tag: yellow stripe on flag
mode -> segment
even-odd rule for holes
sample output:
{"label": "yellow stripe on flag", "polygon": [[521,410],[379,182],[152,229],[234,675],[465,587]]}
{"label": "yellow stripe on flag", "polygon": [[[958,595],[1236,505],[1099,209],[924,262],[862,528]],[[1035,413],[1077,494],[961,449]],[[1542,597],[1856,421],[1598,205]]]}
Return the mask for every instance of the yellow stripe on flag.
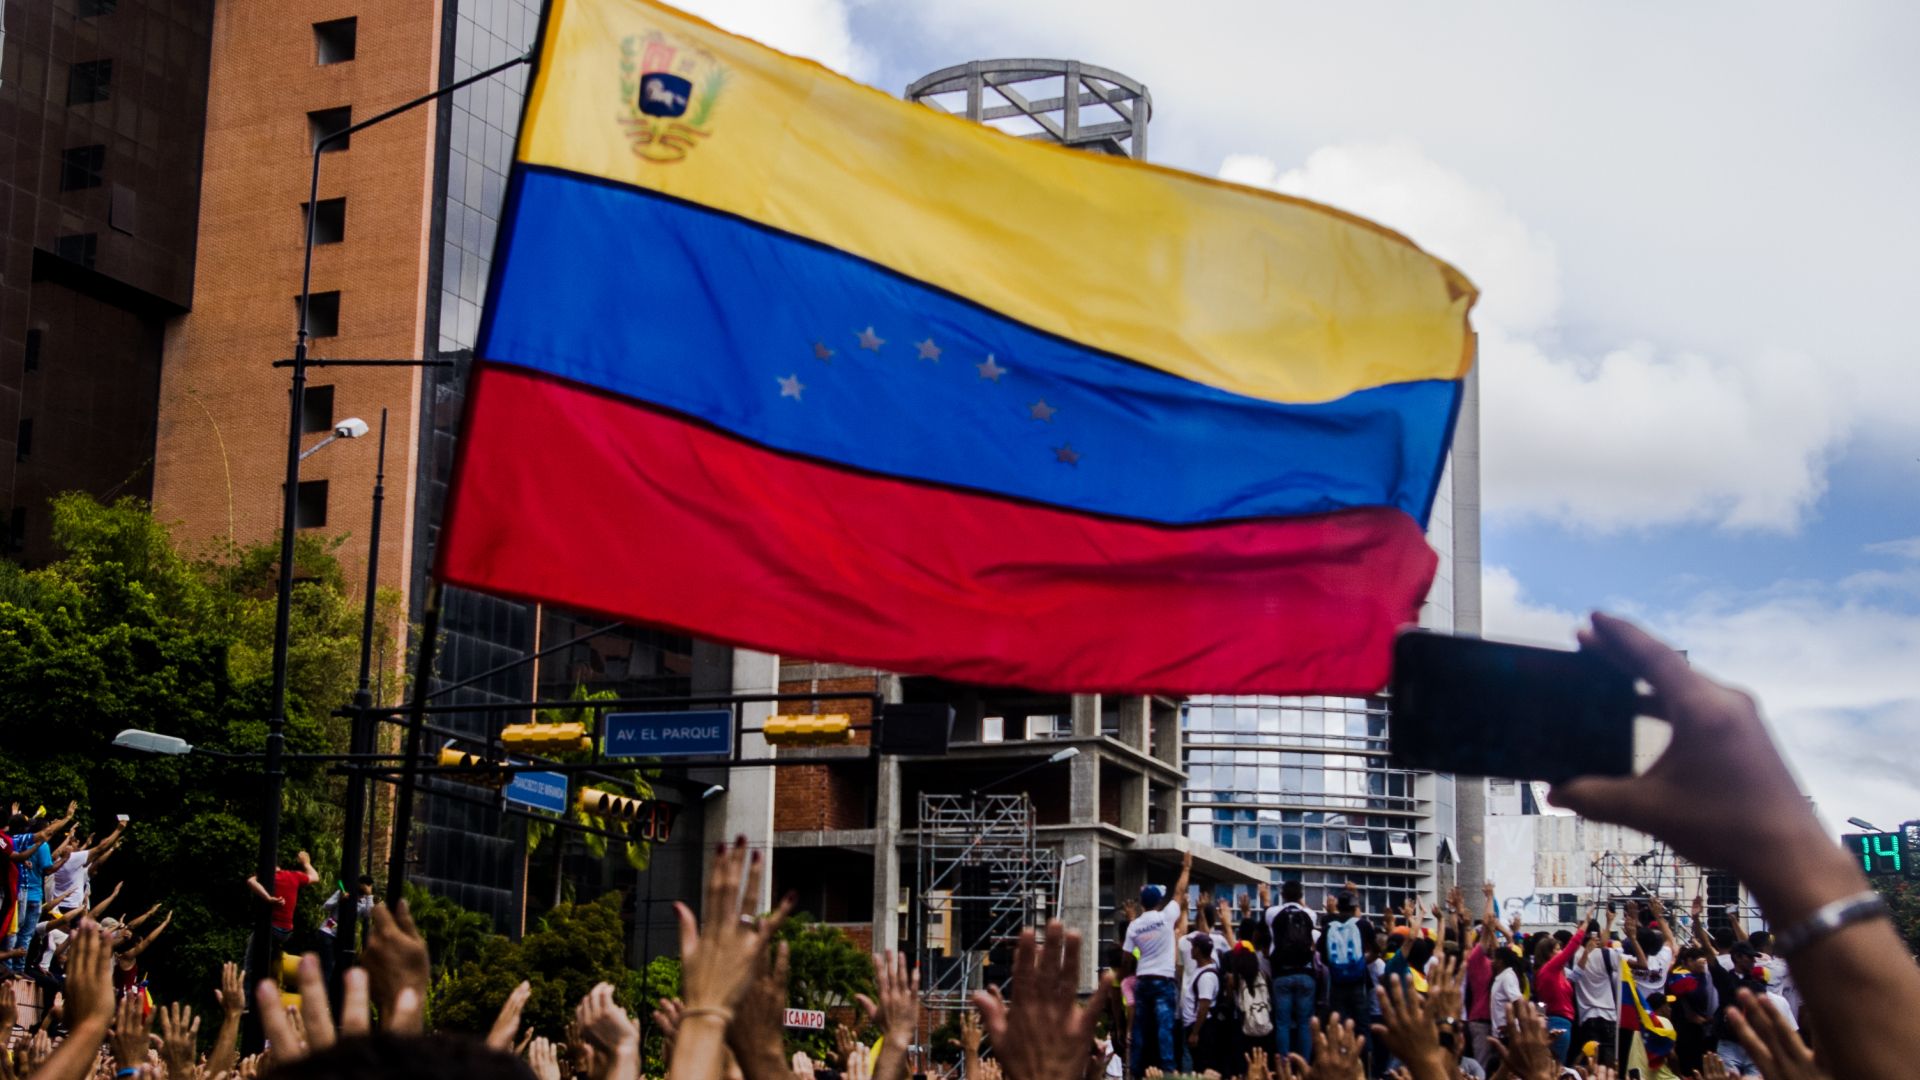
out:
{"label": "yellow stripe on flag", "polygon": [[1477,294],[1464,275],[1389,230],[1325,206],[1134,161],[1020,139],[890,96],[648,0],[554,0],[517,159],[657,191],[846,251],[1050,333],[1231,392],[1282,402],[1315,403],[1387,383],[1463,377],[1473,358],[1467,315]]}
{"label": "yellow stripe on flag", "polygon": [[1621,963],[1623,983],[1639,1019],[1642,1029],[1668,1039],[1676,1038],[1675,1030],[1668,1020],[1653,1015],[1649,1012],[1634,980],[1631,967],[1622,956]]}

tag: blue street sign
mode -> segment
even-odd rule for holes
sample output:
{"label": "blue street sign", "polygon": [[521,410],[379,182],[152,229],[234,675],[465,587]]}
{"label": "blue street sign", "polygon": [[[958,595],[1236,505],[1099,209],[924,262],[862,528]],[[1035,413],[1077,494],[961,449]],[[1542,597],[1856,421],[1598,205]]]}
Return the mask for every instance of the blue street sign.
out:
{"label": "blue street sign", "polygon": [[569,786],[567,775],[562,772],[518,772],[503,792],[506,801],[531,809],[556,814],[564,814],[567,810]]}
{"label": "blue street sign", "polygon": [[605,717],[604,755],[609,758],[648,757],[726,756],[732,752],[733,720],[731,709],[715,709],[677,712],[611,713]]}

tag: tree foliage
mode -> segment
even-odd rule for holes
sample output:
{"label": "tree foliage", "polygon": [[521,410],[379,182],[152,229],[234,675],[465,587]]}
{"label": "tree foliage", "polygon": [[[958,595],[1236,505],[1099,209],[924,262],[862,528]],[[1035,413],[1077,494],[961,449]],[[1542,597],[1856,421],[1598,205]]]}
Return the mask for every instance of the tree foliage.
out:
{"label": "tree foliage", "polygon": [[539,928],[517,942],[495,935],[486,939],[474,959],[450,971],[439,983],[432,998],[435,1026],[448,1030],[484,1033],[490,1026],[502,1002],[520,981],[528,981],[532,992],[523,1015],[525,1024],[552,1039],[561,1039],[576,1004],[596,983],[606,981],[616,988],[616,1000],[632,1007],[635,988],[624,958],[627,950],[620,910],[621,894],[610,893],[589,904],[562,904],[548,912]]}
{"label": "tree foliage", "polygon": [[1885,899],[1892,913],[1895,926],[1909,950],[1916,958],[1920,958],[1920,889],[1909,878],[1875,875],[1870,878],[1872,885]]}
{"label": "tree foliage", "polygon": [[[278,542],[221,549],[203,557],[184,554],[143,503],[128,497],[105,506],[84,495],[68,494],[52,502],[53,535],[63,557],[35,570],[0,561],[0,746],[0,795],[54,808],[80,800],[79,834],[110,832],[115,813],[132,816],[122,849],[95,880],[102,892],[117,880],[127,883],[114,913],[138,912],[159,901],[176,911],[173,924],[144,957],[159,998],[204,1001],[223,961],[240,958],[256,909],[243,881],[256,867],[262,789],[258,767],[193,755],[160,758],[114,751],[112,737],[125,727],[159,731],[217,752],[254,753],[264,745],[269,707]],[[346,729],[330,712],[347,701],[356,683],[359,617],[330,542],[305,534],[297,539],[286,736],[289,753],[344,750]],[[297,764],[289,768],[282,826],[284,857],[304,847],[325,872],[339,865],[339,781]],[[298,910],[301,929],[318,921],[319,889],[311,889]],[[398,599],[386,597],[389,626]]]}

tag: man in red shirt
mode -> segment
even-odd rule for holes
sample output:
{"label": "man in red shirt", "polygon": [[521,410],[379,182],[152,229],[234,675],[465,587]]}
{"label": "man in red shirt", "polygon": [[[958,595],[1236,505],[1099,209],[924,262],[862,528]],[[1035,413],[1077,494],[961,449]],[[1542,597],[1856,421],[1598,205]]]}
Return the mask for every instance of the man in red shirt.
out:
{"label": "man in red shirt", "polygon": [[301,850],[297,855],[300,870],[279,869],[275,871],[272,892],[267,891],[255,876],[248,876],[247,885],[262,902],[272,905],[271,925],[277,949],[283,948],[293,929],[295,911],[300,891],[305,885],[320,882],[320,875],[313,865],[307,852]]}

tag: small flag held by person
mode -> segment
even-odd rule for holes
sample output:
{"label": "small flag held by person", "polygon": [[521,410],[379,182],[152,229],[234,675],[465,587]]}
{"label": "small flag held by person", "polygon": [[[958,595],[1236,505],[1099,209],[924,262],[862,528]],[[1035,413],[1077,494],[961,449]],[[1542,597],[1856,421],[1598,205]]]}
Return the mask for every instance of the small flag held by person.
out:
{"label": "small flag held by person", "polygon": [[436,573],[452,584],[564,604],[787,655],[1050,690],[1372,693],[1385,683],[1393,632],[1414,621],[1437,564],[1423,537],[1473,352],[1470,282],[1399,235],[1323,206],[1136,162],[1024,141],[884,94],[646,0],[553,0],[541,38],[479,340]]}

